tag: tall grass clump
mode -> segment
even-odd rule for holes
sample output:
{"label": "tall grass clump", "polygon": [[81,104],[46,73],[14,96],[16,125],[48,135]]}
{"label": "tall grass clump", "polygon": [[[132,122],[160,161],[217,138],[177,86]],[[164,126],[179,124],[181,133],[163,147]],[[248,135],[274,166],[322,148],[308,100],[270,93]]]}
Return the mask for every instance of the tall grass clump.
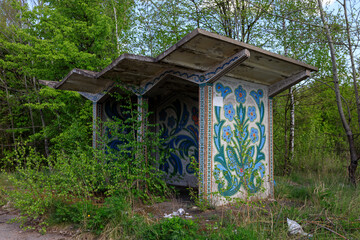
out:
{"label": "tall grass clump", "polygon": [[276,177],[275,197],[278,202],[283,204],[272,209],[277,215],[276,219],[281,219],[286,223],[286,217],[297,221],[303,225],[318,239],[323,239],[331,237],[341,237],[351,239],[358,239],[360,236],[360,223],[359,219],[360,211],[359,205],[360,199],[359,189],[351,185],[347,180],[345,170],[342,174],[334,175],[330,173],[325,174],[314,173],[310,172],[306,173],[293,173],[289,176],[281,177]]}

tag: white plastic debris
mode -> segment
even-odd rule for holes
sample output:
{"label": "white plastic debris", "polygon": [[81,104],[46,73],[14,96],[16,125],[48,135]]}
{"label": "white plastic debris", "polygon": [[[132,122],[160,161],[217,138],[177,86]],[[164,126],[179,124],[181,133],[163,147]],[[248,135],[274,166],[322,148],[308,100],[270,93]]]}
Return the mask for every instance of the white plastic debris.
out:
{"label": "white plastic debris", "polygon": [[304,236],[311,237],[312,237],[312,234],[305,233],[302,228],[300,224],[299,224],[295,221],[291,220],[287,218],[287,222],[289,229],[289,233],[293,235],[299,234]]}
{"label": "white plastic debris", "polygon": [[169,214],[164,213],[164,218],[171,218],[175,216],[181,216],[186,215],[185,218],[191,218],[193,217],[188,214],[188,212],[187,214],[183,208],[179,208],[177,211]]}
{"label": "white plastic debris", "polygon": [[179,208],[177,211],[178,215],[181,216],[185,214],[185,210],[183,208]]}

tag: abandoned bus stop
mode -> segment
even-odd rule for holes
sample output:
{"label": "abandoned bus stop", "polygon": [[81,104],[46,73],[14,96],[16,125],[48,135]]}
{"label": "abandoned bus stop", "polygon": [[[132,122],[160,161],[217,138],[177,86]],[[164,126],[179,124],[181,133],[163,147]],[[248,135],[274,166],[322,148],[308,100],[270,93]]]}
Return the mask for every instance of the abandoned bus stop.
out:
{"label": "abandoned bus stop", "polygon": [[[77,91],[93,102],[93,118],[107,121],[118,111],[116,101],[108,94],[117,90],[114,86],[115,80],[120,80],[125,86],[130,86],[139,103],[147,102],[148,110],[155,113],[151,120],[159,125],[157,131],[164,131],[167,147],[173,149],[170,156],[161,167],[167,174],[167,183],[182,186],[198,186],[202,196],[210,199],[217,205],[225,203],[229,197],[245,198],[251,195],[260,198],[273,197],[273,166],[274,168],[272,133],[272,97],[310,76],[311,71],[318,71],[315,67],[238,41],[199,29],[196,29],[156,58],[127,54],[123,54],[100,72],[74,69],[60,82],[43,81],[43,83],[57,89]],[[190,157],[194,157],[199,161],[200,178],[198,182],[190,165]],[[94,129],[93,146],[96,147],[98,135]]]}

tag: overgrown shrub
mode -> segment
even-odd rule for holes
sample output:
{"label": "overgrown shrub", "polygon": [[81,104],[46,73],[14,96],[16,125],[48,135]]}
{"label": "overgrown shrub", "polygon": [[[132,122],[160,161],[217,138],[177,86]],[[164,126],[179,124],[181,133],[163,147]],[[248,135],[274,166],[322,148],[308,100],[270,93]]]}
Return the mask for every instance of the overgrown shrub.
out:
{"label": "overgrown shrub", "polygon": [[[54,222],[70,222],[78,224],[87,229],[101,230],[105,224],[105,216],[113,216],[112,213],[120,213],[116,209],[121,209],[124,205],[117,205],[113,199],[115,195],[126,200],[130,205],[137,199],[148,201],[158,197],[164,197],[168,190],[158,166],[159,148],[161,141],[157,134],[149,131],[139,132],[140,126],[145,123],[140,121],[138,109],[146,107],[131,103],[131,95],[126,98],[117,100],[127,103],[121,107],[126,115],[124,119],[116,118],[102,124],[107,130],[112,132],[111,137],[106,134],[98,141],[99,149],[94,149],[89,146],[80,146],[74,143],[76,147],[70,154],[66,151],[54,151],[50,157],[46,158],[30,147],[19,146],[13,155],[7,157],[5,161],[14,166],[14,173],[8,176],[15,189],[8,192],[9,198],[15,207],[21,210],[22,220],[29,219],[40,219],[45,220],[44,215],[49,214],[55,214],[51,217]],[[107,197],[103,207],[97,207],[93,204],[98,201],[99,196]],[[120,143],[115,149],[109,147],[109,142],[115,140]],[[121,200],[119,204],[125,201]],[[149,128],[154,126],[148,125]]]}
{"label": "overgrown shrub", "polygon": [[127,201],[123,196],[112,196],[107,198],[106,197],[104,204],[100,205],[95,205],[91,202],[86,201],[82,201],[74,203],[65,203],[61,201],[54,202],[52,211],[50,215],[49,223],[74,223],[88,230],[94,231],[95,233],[100,234],[108,223],[112,221],[116,222],[120,222],[120,220],[125,220],[131,212],[131,207]]}

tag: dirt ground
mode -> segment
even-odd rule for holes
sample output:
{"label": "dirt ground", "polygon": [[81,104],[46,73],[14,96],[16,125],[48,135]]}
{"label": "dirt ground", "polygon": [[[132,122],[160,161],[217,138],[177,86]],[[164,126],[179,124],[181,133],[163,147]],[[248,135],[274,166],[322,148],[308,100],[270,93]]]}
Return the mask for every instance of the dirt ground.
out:
{"label": "dirt ground", "polygon": [[57,232],[48,231],[47,233],[43,235],[38,232],[34,230],[27,230],[25,231],[20,228],[20,223],[10,223],[10,220],[15,218],[19,216],[19,213],[15,210],[4,207],[0,207],[0,240],[63,240],[70,239],[73,237],[67,233],[61,231]]}

